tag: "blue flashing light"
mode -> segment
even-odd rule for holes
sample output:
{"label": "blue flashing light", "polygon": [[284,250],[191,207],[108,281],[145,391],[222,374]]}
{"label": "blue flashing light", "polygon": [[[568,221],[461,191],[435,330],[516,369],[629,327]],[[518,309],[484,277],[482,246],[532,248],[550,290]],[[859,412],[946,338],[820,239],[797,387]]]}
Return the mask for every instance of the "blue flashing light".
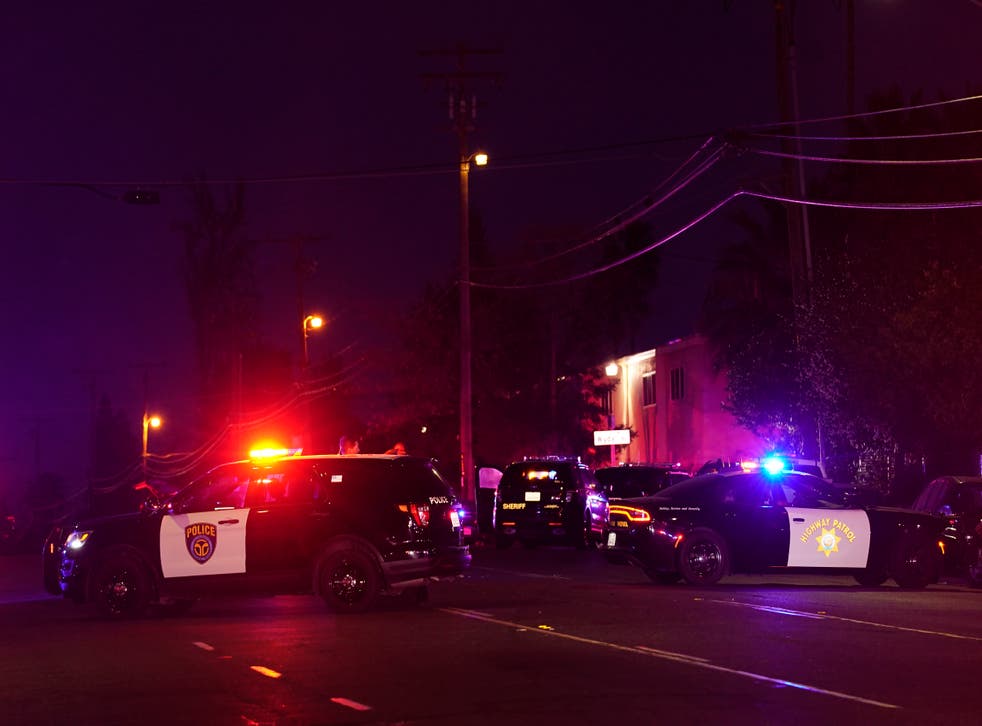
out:
{"label": "blue flashing light", "polygon": [[763,459],[761,464],[765,472],[770,476],[774,476],[782,473],[788,469],[788,462],[783,458],[776,456],[770,456]]}

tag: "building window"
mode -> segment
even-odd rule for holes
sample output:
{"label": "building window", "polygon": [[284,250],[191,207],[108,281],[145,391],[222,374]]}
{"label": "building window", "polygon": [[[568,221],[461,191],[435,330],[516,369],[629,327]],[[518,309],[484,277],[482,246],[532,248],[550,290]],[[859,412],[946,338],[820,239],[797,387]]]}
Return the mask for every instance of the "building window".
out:
{"label": "building window", "polygon": [[647,373],[642,375],[642,386],[643,406],[654,406],[656,403],[655,373]]}
{"label": "building window", "polygon": [[683,368],[679,367],[671,369],[670,374],[671,400],[675,401],[684,399],[684,372]]}

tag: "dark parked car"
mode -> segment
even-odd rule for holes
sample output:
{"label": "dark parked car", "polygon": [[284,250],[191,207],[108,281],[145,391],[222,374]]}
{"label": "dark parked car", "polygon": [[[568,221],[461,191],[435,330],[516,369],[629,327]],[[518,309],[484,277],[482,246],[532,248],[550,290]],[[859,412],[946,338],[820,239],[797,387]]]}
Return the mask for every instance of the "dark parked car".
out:
{"label": "dark parked car", "polygon": [[756,470],[706,474],[665,489],[654,496],[615,501],[610,506],[603,547],[610,561],[639,565],[654,581],[667,583],[683,579],[692,584],[711,585],[732,572],[793,571],[848,571],[864,586],[878,586],[891,577],[903,588],[920,588],[938,580],[941,554],[938,541],[945,522],[933,515],[907,510],[874,507],[850,508],[828,498],[825,480],[800,472]]}
{"label": "dark parked car", "polygon": [[945,545],[945,567],[948,573],[968,578],[974,586],[982,586],[982,555],[980,551],[982,534],[979,530],[982,525],[982,477],[970,476],[942,476],[928,483],[913,503],[913,509],[938,515],[946,521],[943,537]]}
{"label": "dark parked car", "polygon": [[576,458],[552,457],[528,458],[508,465],[504,470],[497,490],[495,520],[495,541],[499,548],[507,548],[517,539],[527,546],[548,543],[572,544],[581,548],[587,548],[599,542],[607,511],[607,500],[592,470]]}
{"label": "dark parked car", "polygon": [[462,539],[457,498],[428,459],[406,456],[283,456],[223,464],[161,503],[134,513],[83,521],[52,532],[44,551],[44,582],[51,592],[79,602],[93,602],[108,616],[136,615],[155,602],[189,603],[200,596],[235,592],[272,594],[316,593],[336,612],[364,611],[385,591],[407,590],[422,600],[428,579],[462,574],[472,558]]}

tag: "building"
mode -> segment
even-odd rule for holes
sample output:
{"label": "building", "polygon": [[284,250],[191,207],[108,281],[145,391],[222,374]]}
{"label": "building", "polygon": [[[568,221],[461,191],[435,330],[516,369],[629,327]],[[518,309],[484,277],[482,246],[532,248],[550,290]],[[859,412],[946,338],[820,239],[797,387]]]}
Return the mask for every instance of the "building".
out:
{"label": "building", "polygon": [[608,375],[617,379],[611,398],[612,428],[630,429],[632,433],[630,445],[617,447],[616,460],[620,463],[646,463],[665,462],[678,463],[683,470],[694,472],[707,461],[719,458],[732,461],[764,456],[770,448],[767,442],[739,424],[724,406],[727,396],[725,374],[714,373],[708,341],[700,335],[672,341],[662,346],[616,360],[617,371],[609,367]]}

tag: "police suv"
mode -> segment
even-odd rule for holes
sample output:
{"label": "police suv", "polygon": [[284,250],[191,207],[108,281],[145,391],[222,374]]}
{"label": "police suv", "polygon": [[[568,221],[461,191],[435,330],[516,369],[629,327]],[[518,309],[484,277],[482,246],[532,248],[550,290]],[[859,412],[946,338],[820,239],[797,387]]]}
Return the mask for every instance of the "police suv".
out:
{"label": "police suv", "polygon": [[939,540],[945,522],[938,517],[909,510],[874,506],[848,507],[828,497],[825,481],[812,475],[777,467],[704,474],[664,489],[653,496],[612,500],[604,533],[604,551],[611,562],[636,564],[655,582],[670,583],[682,579],[691,584],[711,585],[733,572],[838,572],[852,574],[861,585],[875,587],[892,577],[901,588],[922,588],[938,579],[941,560]]}
{"label": "police suv", "polygon": [[517,539],[527,546],[548,543],[572,544],[584,549],[598,543],[607,514],[607,500],[593,472],[577,458],[561,457],[537,457],[513,463],[506,467],[497,488],[495,514],[495,540],[498,548],[507,548]]}
{"label": "police suv", "polygon": [[359,456],[284,456],[222,464],[158,505],[130,514],[83,521],[51,534],[44,550],[45,584],[51,592],[79,602],[92,602],[109,617],[141,614],[151,603],[186,604],[203,595],[237,593],[269,594],[312,593],[321,596],[330,609],[341,612],[366,611],[384,591],[408,590],[422,600],[428,579],[461,574],[470,565],[471,553],[462,540],[457,497],[429,459],[405,456],[363,455]]}

